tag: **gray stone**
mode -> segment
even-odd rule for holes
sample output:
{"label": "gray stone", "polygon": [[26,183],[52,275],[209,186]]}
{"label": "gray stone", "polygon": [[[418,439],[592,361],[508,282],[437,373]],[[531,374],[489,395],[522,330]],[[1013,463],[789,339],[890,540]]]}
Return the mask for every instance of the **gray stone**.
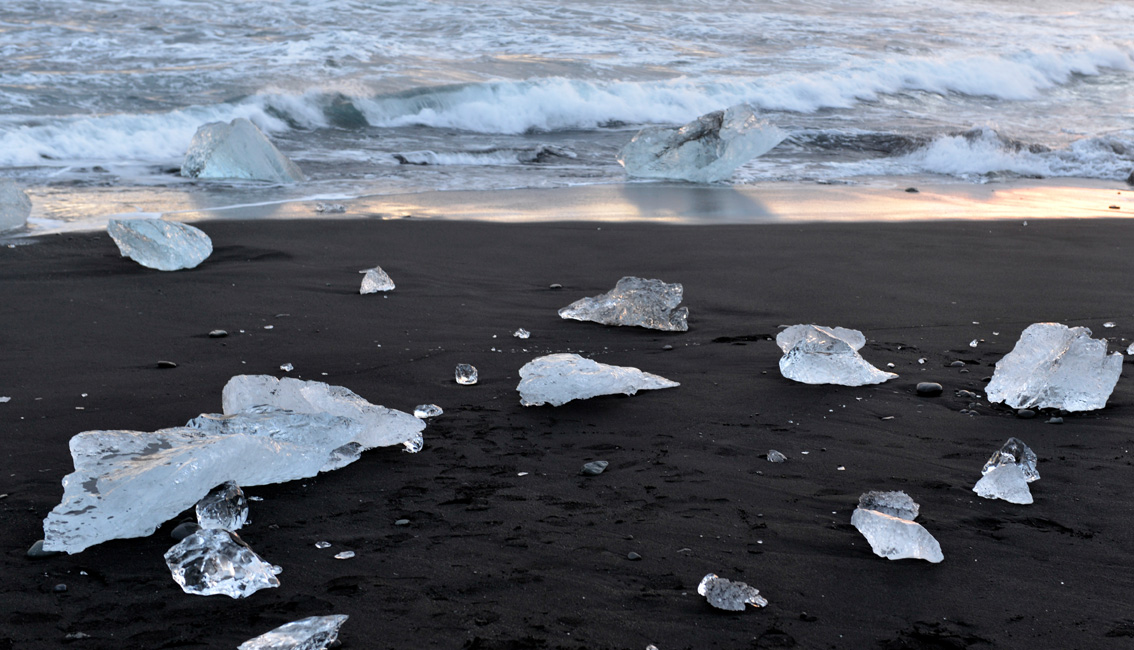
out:
{"label": "gray stone", "polygon": [[45,541],[41,539],[35,542],[26,552],[27,557],[32,558],[44,558],[59,555],[59,551],[44,550],[44,545]]}
{"label": "gray stone", "polygon": [[195,522],[182,522],[171,531],[171,538],[176,541],[180,541],[200,530],[201,526]]}
{"label": "gray stone", "polygon": [[170,369],[178,367],[178,363],[168,360],[159,360],[156,365],[157,368],[162,369]]}
{"label": "gray stone", "polygon": [[916,393],[921,396],[937,396],[943,393],[943,388],[940,383],[930,382],[919,382],[916,387]]}
{"label": "gray stone", "polygon": [[584,464],[580,473],[587,476],[596,476],[602,474],[609,465],[608,461],[602,460],[594,461]]}

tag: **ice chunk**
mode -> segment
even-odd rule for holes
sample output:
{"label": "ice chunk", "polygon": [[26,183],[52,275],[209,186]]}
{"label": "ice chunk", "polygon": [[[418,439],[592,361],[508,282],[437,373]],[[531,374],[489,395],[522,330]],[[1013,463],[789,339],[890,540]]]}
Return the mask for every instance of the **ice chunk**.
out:
{"label": "ice chunk", "polygon": [[365,274],[360,287],[360,294],[370,294],[382,291],[383,292],[393,290],[395,287],[394,283],[387,273],[380,267],[375,267],[371,269],[360,271]]}
{"label": "ice chunk", "polygon": [[636,368],[602,364],[575,354],[560,353],[539,357],[525,364],[519,371],[521,379],[517,387],[523,406],[550,404],[556,407],[576,399],[585,399],[601,395],[620,394],[634,395],[637,391],[676,387],[681,384],[653,374],[644,372]]}
{"label": "ice chunk", "polygon": [[241,488],[235,483],[230,481],[216,488],[198,502],[195,508],[199,528],[214,529],[212,528],[234,531],[242,527],[247,520],[249,511],[248,502]]}
{"label": "ice chunk", "polygon": [[940,546],[936,539],[919,524],[913,521],[874,510],[856,508],[850,521],[866,538],[875,554],[892,560],[901,559],[923,559],[933,563],[941,562],[943,558]]}
{"label": "ice chunk", "polygon": [[1028,483],[1040,479],[1037,467],[1037,456],[1025,443],[1014,437],[1010,437],[1000,449],[993,453],[982,469],[982,475],[987,475],[998,466],[1012,464],[1017,465]]}
{"label": "ice chunk", "polygon": [[336,642],[339,629],[349,617],[345,615],[331,615],[327,616],[314,616],[291,622],[242,643],[237,650],[324,650]]}
{"label": "ice chunk", "polygon": [[668,284],[660,280],[626,276],[617,281],[615,288],[602,295],[581,299],[559,310],[560,318],[596,322],[607,325],[636,326],[665,331],[687,331],[688,308],[676,308],[682,299],[683,287],[680,283]]}
{"label": "ice chunk", "polygon": [[1092,339],[1090,329],[1083,327],[1070,328],[1059,323],[1036,323],[1026,328],[1014,348],[997,363],[991,380],[985,389],[989,402],[1003,402],[1015,409],[1054,408],[1069,411],[1083,411],[1103,408],[1121,374],[1123,355],[1117,352],[1107,355],[1107,341]]}
{"label": "ice chunk", "polygon": [[167,551],[164,557],[174,579],[186,593],[201,595],[226,595],[232,598],[244,598],[262,589],[280,586],[275,568],[257,555],[234,533],[220,529],[202,529],[190,535]]}
{"label": "ice chunk", "polygon": [[434,404],[423,404],[415,407],[414,414],[415,417],[422,419],[439,416],[443,413],[443,410],[438,406]]}
{"label": "ice chunk", "polygon": [[783,453],[776,450],[769,450],[766,455],[766,457],[769,462],[780,463],[784,462],[788,459]]}
{"label": "ice chunk", "polygon": [[477,383],[478,379],[478,371],[473,365],[461,363],[457,365],[455,369],[455,382],[462,385],[473,385]]}
{"label": "ice chunk", "polygon": [[750,160],[769,151],[785,138],[786,134],[776,127],[760,119],[749,104],[740,104],[721,111],[710,112],[679,128],[649,127],[641,130],[618,154],[618,161],[632,177],[671,179],[707,183],[725,180],[739,167]]}
{"label": "ice chunk", "polygon": [[865,338],[860,331],[838,327],[829,327],[813,325],[793,325],[780,332],[776,339],[777,344],[785,353],[779,363],[782,376],[792,380],[809,384],[833,384],[847,386],[857,386],[882,383],[899,375],[877,369],[862,358],[857,351],[865,345]]}
{"label": "ice chunk", "polygon": [[31,210],[32,204],[25,192],[11,179],[0,178],[0,232],[20,228],[24,226]]}
{"label": "ice chunk", "polygon": [[201,125],[193,137],[181,168],[181,176],[210,179],[242,179],[267,181],[277,183],[289,183],[303,181],[305,177],[298,167],[277,149],[253,123],[244,118],[238,118],[229,123],[217,122]]}
{"label": "ice chunk", "polygon": [[530,337],[530,332],[523,328],[518,328],[513,334],[514,338],[527,339]]}
{"label": "ice chunk", "polygon": [[902,491],[891,491],[887,492],[871,491],[860,495],[858,507],[864,509],[873,510],[911,521],[917,518],[919,511],[919,506],[909,495]]}
{"label": "ice chunk", "polygon": [[996,466],[984,475],[973,487],[973,491],[983,498],[1000,499],[1017,504],[1032,504],[1033,500],[1024,472],[1018,464],[1004,464]]}
{"label": "ice chunk", "polygon": [[735,581],[721,578],[710,572],[700,582],[697,590],[699,594],[705,597],[711,605],[720,609],[735,611],[743,611],[746,605],[751,605],[758,608],[766,606],[769,602],[759,595],[759,591],[743,582]]}
{"label": "ice chunk", "polygon": [[117,245],[122,256],[130,258],[145,267],[165,271],[195,268],[213,252],[212,240],[201,230],[187,224],[159,219],[141,219],[121,220],[111,219],[108,224],[107,232]]}

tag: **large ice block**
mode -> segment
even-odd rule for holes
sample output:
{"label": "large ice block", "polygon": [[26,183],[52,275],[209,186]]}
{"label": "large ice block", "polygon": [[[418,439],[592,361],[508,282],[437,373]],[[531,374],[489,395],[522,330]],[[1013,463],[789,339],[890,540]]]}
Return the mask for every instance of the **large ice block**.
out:
{"label": "large ice block", "polygon": [[261,559],[237,534],[221,529],[202,529],[188,536],[166,552],[164,557],[174,579],[186,593],[198,595],[226,595],[232,598],[244,598],[261,589],[279,587],[275,567]]}
{"label": "large ice block", "polygon": [[717,182],[729,178],[737,168],[752,159],[769,151],[787,137],[783,131],[759,118],[752,107],[746,104],[740,104],[724,110],[708,113],[679,128],[653,127],[642,129],[618,154],[618,161],[632,177],[684,180],[701,183]]}
{"label": "large ice block", "polygon": [[1033,503],[1031,492],[1023,471],[1019,465],[1013,464],[1005,464],[997,466],[983,476],[973,487],[973,491],[983,498],[1004,500],[1011,503],[1024,505]]}
{"label": "large ice block", "polygon": [[875,554],[892,560],[901,559],[923,559],[933,563],[942,562],[943,556],[940,545],[934,537],[919,524],[913,521],[919,510],[919,505],[904,492],[884,492],[872,491],[861,495],[858,506],[852,514],[851,522],[867,540]]}
{"label": "large ice block", "polygon": [[1072,411],[1098,410],[1105,405],[1121,374],[1123,355],[1117,352],[1107,355],[1107,340],[1092,339],[1090,329],[1083,327],[1069,327],[1059,323],[1037,323],[1025,328],[1012,351],[997,362],[993,377],[985,389],[989,402],[1003,402],[1015,409],[1051,408]]}
{"label": "large ice block", "polygon": [[517,387],[523,406],[548,404],[558,406],[573,400],[611,394],[633,395],[639,390],[649,390],[676,387],[681,384],[653,374],[644,372],[636,368],[604,364],[573,354],[560,353],[539,357],[525,364],[519,371],[521,380]]}
{"label": "large ice block", "polygon": [[24,226],[30,213],[32,205],[28,196],[12,179],[0,178],[0,232],[20,228]]}
{"label": "large ice block", "polygon": [[210,179],[238,179],[266,181],[276,183],[291,183],[305,180],[305,176],[296,165],[276,148],[274,144],[251,122],[244,118],[238,118],[229,123],[218,122],[203,124],[193,136],[181,168],[181,176]]}
{"label": "large ice block", "polygon": [[865,343],[865,338],[860,331],[838,327],[828,327],[808,324],[790,326],[777,334],[776,343],[785,353],[778,364],[784,378],[808,384],[833,384],[847,386],[857,386],[882,383],[899,375],[881,371],[864,360],[858,352]]}
{"label": "large ice block", "polygon": [[336,642],[339,630],[349,617],[345,615],[330,615],[326,616],[313,616],[288,623],[242,643],[237,650],[325,650]]}
{"label": "large ice block", "polygon": [[615,288],[603,294],[578,300],[558,311],[560,318],[596,322],[608,325],[627,326],[636,326],[665,331],[688,331],[688,309],[684,307],[678,308],[683,296],[683,286],[679,283],[668,284],[658,279],[649,279],[627,276],[617,282]]}
{"label": "large ice block", "polygon": [[163,271],[170,271],[194,268],[211,255],[213,248],[211,240],[203,231],[187,224],[159,219],[138,219],[122,220],[110,219],[108,225],[107,232],[116,244],[122,256],[130,258],[145,267]]}

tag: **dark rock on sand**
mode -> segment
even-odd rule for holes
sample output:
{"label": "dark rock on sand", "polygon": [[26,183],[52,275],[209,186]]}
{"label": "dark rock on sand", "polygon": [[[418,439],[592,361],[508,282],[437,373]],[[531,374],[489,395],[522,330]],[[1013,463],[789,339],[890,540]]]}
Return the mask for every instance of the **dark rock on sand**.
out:
{"label": "dark rock on sand", "polygon": [[37,541],[30,547],[26,553],[27,556],[31,558],[43,558],[58,555],[61,553],[54,551],[47,551],[43,549],[43,547],[45,540],[42,539]]}
{"label": "dark rock on sand", "polygon": [[956,360],[949,364],[949,367],[953,367],[958,368],[964,367],[966,365],[964,361]]}
{"label": "dark rock on sand", "polygon": [[173,361],[165,360],[159,360],[156,365],[157,368],[162,369],[168,369],[175,368],[179,365]]}
{"label": "dark rock on sand", "polygon": [[175,527],[171,532],[171,536],[175,541],[180,541],[193,534],[201,528],[197,523],[186,521]]}
{"label": "dark rock on sand", "polygon": [[603,473],[603,472],[608,466],[608,461],[602,460],[590,462],[585,464],[580,473],[587,476],[596,476]]}
{"label": "dark rock on sand", "polygon": [[943,388],[941,384],[933,382],[919,382],[916,387],[916,393],[921,396],[937,396],[943,393]]}
{"label": "dark rock on sand", "polygon": [[905,192],[910,193],[919,193],[919,190],[915,187],[909,187],[905,189]]}
{"label": "dark rock on sand", "polygon": [[1057,416],[1053,416],[1046,422],[1049,424],[1062,424],[1064,421],[1062,417]]}
{"label": "dark rock on sand", "polygon": [[1037,415],[1033,409],[1017,409],[1016,416],[1021,419],[1031,419]]}
{"label": "dark rock on sand", "polygon": [[631,552],[627,554],[627,559],[633,561],[637,561],[642,559],[641,555],[635,552]]}

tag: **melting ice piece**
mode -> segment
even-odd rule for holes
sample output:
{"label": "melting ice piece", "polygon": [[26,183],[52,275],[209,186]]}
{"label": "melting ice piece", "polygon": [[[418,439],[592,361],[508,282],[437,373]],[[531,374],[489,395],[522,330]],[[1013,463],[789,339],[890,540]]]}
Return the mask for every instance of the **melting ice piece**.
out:
{"label": "melting ice piece", "polygon": [[478,371],[473,365],[461,363],[457,365],[455,369],[455,382],[462,385],[473,385],[477,383],[478,379]]}
{"label": "melting ice piece", "polygon": [[345,615],[331,615],[327,616],[314,616],[291,622],[242,643],[237,650],[324,650],[336,642],[339,629],[349,617]]}
{"label": "melting ice piece", "polygon": [[616,366],[599,363],[576,354],[561,353],[539,357],[525,364],[519,371],[521,379],[517,387],[523,406],[550,404],[556,407],[576,399],[585,399],[601,395],[620,394],[634,395],[637,391],[676,387],[680,385],[663,377],[642,371],[636,368]]}
{"label": "melting ice piece", "polygon": [[186,224],[158,219],[142,219],[120,220],[110,219],[107,231],[118,247],[122,256],[128,257],[145,267],[165,271],[195,268],[213,252],[212,240],[202,230]]}
{"label": "melting ice piece", "polygon": [[380,266],[359,272],[365,274],[360,287],[360,294],[369,294],[394,290],[395,284],[386,272]]}
{"label": "melting ice piece", "polygon": [[434,404],[423,404],[415,407],[414,416],[420,419],[435,417],[440,415],[444,412],[440,407]]}
{"label": "melting ice piece", "polygon": [[26,193],[11,179],[0,178],[0,232],[20,228],[24,226],[31,211],[32,204]]}
{"label": "melting ice piece", "polygon": [[833,384],[847,386],[857,386],[882,383],[899,375],[881,371],[864,360],[857,351],[865,344],[865,338],[860,331],[838,327],[828,327],[813,325],[793,325],[777,334],[776,343],[785,353],[778,364],[784,378],[808,384]]}
{"label": "melting ice piece", "polygon": [[530,336],[530,332],[523,328],[518,328],[513,334],[514,338],[524,339],[528,339]]}
{"label": "melting ice piece", "polygon": [[973,491],[983,498],[1000,499],[1017,504],[1033,504],[1033,498],[1023,471],[1018,464],[1003,464],[995,467],[983,476],[973,487]]}
{"label": "melting ice piece", "polygon": [[617,282],[615,288],[602,295],[580,299],[558,311],[560,318],[596,322],[607,325],[636,326],[665,331],[688,331],[688,308],[676,308],[682,299],[683,287],[680,283],[668,284],[660,280],[626,276]]}
{"label": "melting ice piece", "polygon": [[993,453],[982,469],[982,475],[987,475],[997,467],[1004,465],[1017,465],[1028,483],[1040,479],[1037,467],[1037,456],[1025,443],[1014,437],[1010,437],[1000,449]]}
{"label": "melting ice piece", "polygon": [[712,573],[708,573],[698,585],[698,593],[706,598],[711,605],[720,609],[735,611],[743,611],[746,605],[751,605],[758,608],[766,606],[769,602],[759,595],[759,591],[743,582],[736,581],[720,578]]}
{"label": "melting ice piece", "polygon": [[1058,323],[1036,323],[1025,329],[1012,351],[997,362],[993,377],[985,389],[989,402],[1003,402],[1015,409],[1030,408],[1056,408],[1068,411],[1083,411],[1103,408],[1121,374],[1123,355],[1117,352],[1107,355],[1107,341],[1092,339],[1090,330],[1084,327],[1071,328]]}
{"label": "melting ice piece", "polygon": [[235,179],[258,180],[279,183],[289,183],[303,181],[305,177],[298,167],[275,147],[255,125],[245,118],[238,118],[229,123],[215,122],[201,125],[193,137],[181,168],[181,176],[210,179]]}
{"label": "melting ice piece", "polygon": [[892,560],[899,559],[923,559],[933,563],[941,562],[943,558],[940,546],[935,538],[919,524],[913,521],[874,510],[856,508],[850,521],[866,538],[875,554]]}
{"label": "melting ice piece", "polygon": [[230,481],[214,489],[197,503],[195,509],[198,524],[200,528],[213,529],[237,530],[245,524],[249,513],[248,502],[241,488],[235,483]]}
{"label": "melting ice piece", "polygon": [[902,491],[871,491],[860,495],[858,507],[867,510],[873,510],[911,521],[915,519],[919,512],[919,506],[909,495]]}
{"label": "melting ice piece", "polygon": [[785,138],[786,134],[776,127],[760,119],[749,104],[740,104],[721,111],[708,113],[679,128],[649,127],[641,130],[618,154],[618,161],[631,177],[673,179],[704,183],[716,182],[729,178],[736,169],[750,160],[769,151]]}
{"label": "melting ice piece", "polygon": [[780,463],[784,462],[788,459],[784,454],[776,450],[768,450],[766,457],[769,462]]}
{"label": "melting ice piece", "polygon": [[201,595],[226,595],[232,598],[244,598],[261,589],[279,586],[275,568],[257,555],[234,532],[218,529],[203,529],[187,537],[167,551],[164,557],[174,579],[186,593]]}

